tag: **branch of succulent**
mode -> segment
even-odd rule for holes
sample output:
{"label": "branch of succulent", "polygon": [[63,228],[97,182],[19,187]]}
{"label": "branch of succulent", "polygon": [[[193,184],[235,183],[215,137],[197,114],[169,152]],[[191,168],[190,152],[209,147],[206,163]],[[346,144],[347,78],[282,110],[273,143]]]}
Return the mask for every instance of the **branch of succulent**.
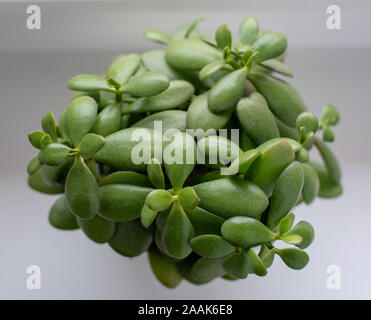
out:
{"label": "branch of succulent", "polygon": [[[61,114],[57,125],[51,112],[42,117],[42,131],[30,132],[29,141],[40,152],[28,165],[29,187],[46,194],[62,194],[50,210],[49,221],[55,228],[66,230],[81,229],[93,242],[107,243],[122,256],[134,257],[147,252],[152,270],[159,281],[167,287],[174,288],[184,279],[195,284],[203,284],[220,277],[229,280],[242,279],[252,274],[264,277],[277,254],[291,269],[303,269],[310,259],[304,251],[314,239],[314,228],[306,221],[294,222],[293,209],[301,203],[310,204],[318,197],[335,198],[342,194],[340,166],[327,144],[334,141],[333,126],[339,122],[338,111],[331,105],[325,106],[320,120],[307,109],[301,97],[291,85],[271,74],[293,77],[292,72],[283,62],[287,44],[286,37],[278,31],[260,31],[257,19],[249,17],[241,23],[238,41],[232,41],[232,34],[226,25],[219,26],[214,35],[203,34],[196,29],[201,19],[175,30],[171,35],[158,30],[149,30],[143,35],[150,40],[165,45],[165,49],[120,56],[114,59],[104,76],[82,74],[70,79],[67,86],[75,92],[68,107]],[[309,153],[313,146],[319,151],[324,164],[309,161]],[[275,242],[283,242],[294,247],[278,249]],[[314,135],[322,130],[322,140]]]}

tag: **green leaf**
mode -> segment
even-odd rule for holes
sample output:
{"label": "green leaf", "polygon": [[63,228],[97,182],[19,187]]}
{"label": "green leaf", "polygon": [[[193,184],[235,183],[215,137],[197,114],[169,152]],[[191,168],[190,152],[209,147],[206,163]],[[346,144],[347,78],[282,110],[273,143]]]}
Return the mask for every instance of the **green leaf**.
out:
{"label": "green leaf", "polygon": [[44,134],[41,139],[40,141],[40,145],[41,149],[43,149],[48,145],[53,143],[53,142],[49,134]]}
{"label": "green leaf", "polygon": [[90,97],[83,96],[73,100],[67,109],[64,118],[64,124],[67,136],[70,138],[74,146],[78,146],[83,137],[88,133],[89,133],[95,123],[97,116],[97,111],[98,107],[96,101]]}
{"label": "green leaf", "polygon": [[94,217],[98,212],[100,205],[100,191],[98,187],[97,182],[94,176],[85,164],[83,159],[78,156],[69,172],[66,181],[65,191],[69,207],[74,214],[79,218],[84,220],[88,220]]}
{"label": "green leaf", "polygon": [[304,183],[302,192],[304,203],[308,204],[312,203],[317,196],[319,192],[320,188],[320,181],[317,172],[308,164],[303,162],[302,166],[304,170]]}
{"label": "green leaf", "polygon": [[281,219],[287,215],[290,211],[297,203],[300,197],[302,190],[304,182],[304,172],[302,166],[299,162],[295,161],[288,166],[281,174],[277,180],[274,188],[272,196],[270,199],[270,206],[268,214],[267,222],[267,226],[272,229],[277,226]]}
{"label": "green leaf", "polygon": [[292,248],[287,248],[289,249],[282,249],[277,251],[278,254],[286,265],[291,268],[297,270],[303,269],[308,263],[309,261],[309,257],[306,252],[305,252],[301,250]]}
{"label": "green leaf", "polygon": [[169,45],[173,40],[169,35],[161,31],[153,29],[149,29],[143,33],[143,36],[147,39],[153,42],[161,44]]}
{"label": "green leaf", "polygon": [[165,190],[155,190],[153,191],[147,195],[145,202],[146,205],[153,210],[157,211],[158,212],[164,211],[170,207],[174,200],[173,196],[167,191]]}
{"label": "green leaf", "polygon": [[295,159],[294,151],[287,141],[279,140],[272,143],[271,140],[257,148],[262,153],[252,164],[246,172],[245,178],[263,189],[268,196],[272,194],[275,182],[284,169]]}
{"label": "green leaf", "polygon": [[289,231],[293,224],[295,219],[295,215],[293,213],[289,213],[288,215],[281,219],[280,223],[279,224],[279,234],[282,235]]}
{"label": "green leaf", "polygon": [[163,230],[162,238],[164,246],[169,255],[175,258],[179,259],[183,259],[189,255],[192,251],[192,250],[189,244],[189,240],[194,237],[194,232],[193,227],[187,216],[178,201],[175,201],[174,203]]}
{"label": "green leaf", "polygon": [[151,159],[147,167],[147,171],[148,177],[151,182],[156,188],[161,189],[165,189],[165,180],[160,161],[156,158],[152,158],[154,159]]}
{"label": "green leaf", "polygon": [[275,31],[266,31],[260,35],[254,44],[253,47],[254,50],[259,52],[259,55],[253,60],[256,62],[260,62],[272,59],[277,57],[284,53],[287,47],[287,40],[285,36],[281,32]]}
{"label": "green leaf", "polygon": [[247,133],[254,143],[258,145],[267,141],[271,139],[280,137],[279,130],[275,121],[275,119],[266,102],[263,96],[257,92],[253,92],[247,97],[245,97],[239,100],[236,110],[237,110],[237,115],[242,127]]}
{"label": "green leaf", "polygon": [[239,33],[241,42],[246,45],[252,45],[255,41],[259,33],[259,27],[258,22],[255,18],[251,17],[249,17],[244,20],[243,21],[240,26]]}
{"label": "green leaf", "polygon": [[289,244],[298,245],[299,245],[303,242],[303,238],[299,235],[295,234],[289,234],[291,235],[286,235],[280,236],[280,240],[281,240]]}
{"label": "green leaf", "polygon": [[230,109],[220,113],[216,114],[210,111],[208,107],[208,94],[203,94],[193,99],[187,111],[187,128],[192,129],[201,129],[205,131],[209,129],[219,130],[225,126],[231,117],[234,109]]}
{"label": "green leaf", "polygon": [[151,231],[142,226],[140,221],[137,219],[131,221],[118,223],[116,227],[116,231],[114,236],[109,242],[110,247],[118,253],[124,256],[131,257],[135,257],[140,255],[145,252],[149,248],[151,244],[153,239]]}
{"label": "green leaf", "polygon": [[111,240],[115,233],[115,223],[111,221],[105,219],[97,215],[90,220],[86,221],[79,219],[77,220],[80,227],[88,238],[93,241],[97,243],[105,243]]}
{"label": "green leaf", "polygon": [[194,92],[193,86],[189,83],[185,81],[181,80],[175,80],[171,81],[169,87],[163,92],[157,95],[149,97],[144,97],[137,99],[134,103],[130,105],[125,107],[123,111],[124,114],[136,113],[149,112],[158,112],[167,110],[174,109],[181,106],[191,99]]}
{"label": "green leaf", "polygon": [[230,171],[240,174],[245,174],[249,168],[253,163],[260,155],[261,154],[259,150],[255,149],[252,149],[245,152],[241,153],[239,157],[232,162],[229,168]]}
{"label": "green leaf", "polygon": [[304,133],[313,132],[314,134],[317,130],[319,125],[318,120],[314,113],[307,111],[302,113],[297,117],[296,122],[296,128],[299,134],[300,133],[302,127],[304,129]]}
{"label": "green leaf", "polygon": [[341,176],[341,171],[340,166],[336,158],[336,157],[330,148],[324,143],[319,139],[315,137],[314,139],[314,143],[320,154],[324,162],[329,174],[334,181],[338,183],[340,182]]}
{"label": "green leaf", "polygon": [[180,203],[186,212],[195,210],[200,200],[192,187],[186,187],[181,190],[178,195],[178,200],[179,198]]}
{"label": "green leaf", "polygon": [[129,171],[118,171],[113,173],[106,176],[99,181],[99,185],[101,186],[105,185],[118,184],[123,184],[140,186],[147,187],[152,187],[152,185],[146,175],[135,172]]}
{"label": "green leaf", "polygon": [[276,250],[274,248],[270,250],[269,250],[261,257],[262,261],[267,269],[268,268],[273,264],[273,263]]}
{"label": "green leaf", "polygon": [[335,141],[335,137],[333,132],[329,127],[325,127],[323,130],[323,140],[327,142],[331,142]]}
{"label": "green leaf", "polygon": [[198,40],[190,39],[183,39],[185,40],[176,41],[172,42],[167,49],[165,57],[168,64],[176,69],[180,70],[199,71],[208,64],[222,58],[222,55],[220,51],[202,41]]}
{"label": "green leaf", "polygon": [[121,105],[118,103],[112,103],[104,108],[98,115],[95,123],[91,131],[96,134],[100,135],[104,137],[109,135],[120,130],[121,128]]}
{"label": "green leaf", "polygon": [[248,275],[248,264],[247,255],[245,251],[244,250],[240,250],[237,252],[233,252],[229,255],[223,259],[223,267],[226,273],[236,278],[243,279],[247,277]]}
{"label": "green leaf", "polygon": [[43,129],[45,133],[49,134],[53,141],[53,142],[57,142],[58,141],[57,130],[53,114],[51,113],[53,112],[48,112],[50,113],[45,114],[42,119],[42,129]]}
{"label": "green leaf", "polygon": [[261,258],[251,249],[248,249],[247,252],[247,256],[249,268],[257,275],[261,277],[265,276],[268,273],[265,265]]}
{"label": "green leaf", "polygon": [[46,135],[45,132],[41,131],[32,131],[28,136],[28,138],[32,146],[37,149],[42,149],[41,144],[41,139]]}
{"label": "green leaf", "polygon": [[69,89],[76,91],[90,92],[95,91],[101,91],[99,90],[113,92],[116,90],[112,88],[107,84],[105,79],[99,76],[90,74],[82,74],[74,77],[70,79],[67,85]]}
{"label": "green leaf", "polygon": [[34,175],[28,177],[28,183],[29,187],[38,192],[51,195],[60,194],[64,192],[64,185],[56,182],[57,183],[51,184],[46,184],[43,178],[42,177],[40,170],[33,174]]}
{"label": "green leaf", "polygon": [[319,178],[320,184],[320,189],[318,195],[319,197],[324,198],[334,198],[340,196],[343,192],[341,184],[334,181],[330,175],[327,168],[321,164],[313,162],[309,162],[308,164],[315,170]]}
{"label": "green leaf", "polygon": [[196,281],[198,283],[205,283],[210,282],[210,281],[223,275],[225,272],[222,266],[220,259],[212,259],[204,257],[201,257],[194,263],[191,269],[191,275],[192,279]]}
{"label": "green leaf", "polygon": [[224,219],[205,210],[201,208],[197,207],[195,210],[187,212],[187,215],[192,224],[197,235],[208,234],[215,234],[219,235],[220,233],[221,227],[225,220]]}
{"label": "green leaf", "polygon": [[246,70],[247,69],[243,68],[232,72],[228,74],[219,80],[217,82],[210,91],[208,98],[208,106],[211,112],[215,113],[219,113],[227,110],[234,107],[234,106],[242,96],[245,89]]}
{"label": "green leaf", "polygon": [[183,278],[179,273],[176,266],[175,262],[168,258],[159,251],[153,246],[148,250],[149,261],[153,272],[157,279],[165,286],[169,288],[174,288],[179,285]]}
{"label": "green leaf", "polygon": [[269,242],[275,239],[275,234],[267,228],[264,224],[257,220],[249,217],[243,217],[237,216],[227,220],[222,226],[221,232],[223,237],[228,241],[233,244],[240,247],[245,248],[253,247],[264,243]]}
{"label": "green leaf", "polygon": [[158,213],[157,211],[153,210],[149,207],[146,205],[144,205],[141,211],[140,218],[141,216],[141,222],[144,227],[149,228],[155,219]]}
{"label": "green leaf", "polygon": [[124,87],[124,92],[138,97],[153,96],[159,94],[164,91],[169,87],[169,79],[164,75],[160,73],[156,72],[146,72],[139,75],[136,75],[131,78]]}
{"label": "green leaf", "polygon": [[218,60],[208,64],[202,68],[199,74],[199,77],[201,81],[205,81],[207,79],[211,77],[221,70],[225,65],[226,64],[224,60]]}
{"label": "green leaf", "polygon": [[272,59],[270,60],[263,61],[259,64],[261,65],[265,68],[266,68],[274,72],[276,72],[280,74],[285,75],[289,77],[293,77],[293,74],[289,67],[284,64],[280,61],[276,59]]}
{"label": "green leaf", "polygon": [[231,32],[227,26],[228,25],[224,24],[217,28],[215,35],[215,39],[217,44],[220,49],[225,49],[223,48],[228,47],[230,48],[232,44],[232,37]]}
{"label": "green leaf", "polygon": [[200,199],[199,207],[224,218],[229,218],[235,216],[249,216],[255,218],[260,218],[261,213],[268,207],[268,199],[263,191],[253,183],[234,177],[224,178],[203,183],[193,186],[194,189]]}
{"label": "green leaf", "polygon": [[197,159],[197,148],[193,138],[189,135],[185,133],[177,132],[170,139],[170,141],[167,141],[163,151],[163,159],[165,170],[174,190],[175,193],[178,193],[195,166]]}
{"label": "green leaf", "polygon": [[57,199],[53,205],[49,213],[49,221],[52,226],[58,229],[65,230],[74,230],[79,228],[76,218],[73,214],[68,207],[66,199],[66,198],[63,194],[63,196]]}
{"label": "green leaf", "polygon": [[107,71],[106,77],[114,79],[121,84],[125,84],[129,79],[132,75],[136,73],[140,66],[140,56],[137,54],[132,54],[130,55],[124,55],[116,57],[112,62]]}
{"label": "green leaf", "polygon": [[212,235],[204,234],[206,235],[201,235],[191,239],[190,243],[192,248],[198,255],[209,258],[218,258],[223,257],[229,254],[235,250],[234,246],[233,246],[226,241],[220,236],[216,235]]}
{"label": "green leaf", "polygon": [[35,173],[39,171],[42,165],[39,160],[38,157],[34,157],[29,163],[27,167],[27,172],[29,175],[30,176],[34,175]]}
{"label": "green leaf", "polygon": [[100,190],[101,192],[101,205],[99,211],[99,215],[109,220],[121,222],[124,221],[128,221],[139,218],[145,201],[146,196],[154,189],[145,187],[126,184],[110,184],[101,186]]}
{"label": "green leaf", "polygon": [[293,87],[284,81],[266,74],[258,72],[249,72],[247,76],[248,80],[250,80],[258,92],[262,94],[266,100],[273,114],[288,126],[295,127],[296,123],[296,118],[303,112],[307,110],[301,97]]}
{"label": "green leaf", "polygon": [[38,158],[41,164],[45,164],[51,166],[56,166],[60,165],[64,163],[69,159],[72,149],[67,146],[63,144],[57,143],[53,143],[46,145],[39,153]]}
{"label": "green leaf", "polygon": [[337,124],[339,121],[340,116],[337,110],[333,105],[329,104],[326,104],[322,110],[322,112],[321,123],[324,125],[328,125],[332,126]]}
{"label": "green leaf", "polygon": [[295,225],[292,229],[285,234],[285,236],[297,235],[301,237],[302,238],[302,242],[298,244],[296,244],[299,248],[304,249],[306,248],[313,242],[315,234],[314,230],[311,224],[305,221],[301,221]]}
{"label": "green leaf", "polygon": [[82,139],[80,144],[79,147],[81,155],[86,159],[89,159],[101,149],[102,149],[105,143],[105,139],[102,136],[90,133],[91,134],[88,134]]}

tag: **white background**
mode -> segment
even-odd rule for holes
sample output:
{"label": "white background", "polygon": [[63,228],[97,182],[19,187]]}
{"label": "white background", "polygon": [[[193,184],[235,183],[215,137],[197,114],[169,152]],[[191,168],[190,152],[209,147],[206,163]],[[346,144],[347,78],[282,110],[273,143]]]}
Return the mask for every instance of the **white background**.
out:
{"label": "white background", "polygon": [[[369,1],[208,1],[135,1],[108,2],[78,1],[40,2],[0,1],[0,143],[1,147],[0,168],[0,299],[76,299],[80,298],[107,299],[338,299],[371,298],[370,247],[371,204],[370,127],[371,15]],[[208,285],[196,286],[184,282],[175,290],[166,289],[153,278],[145,255],[132,260],[118,255],[107,246],[94,244],[79,231],[65,232],[53,229],[47,222],[48,211],[55,198],[38,194],[27,187],[25,167],[35,153],[27,140],[27,133],[39,128],[41,116],[49,110],[58,115],[68,103],[71,94],[65,86],[68,79],[78,73],[102,73],[116,53],[141,52],[156,46],[141,37],[142,32],[151,27],[169,31],[179,24],[188,22],[201,15],[206,21],[199,26],[202,30],[211,32],[220,24],[227,23],[237,36],[238,24],[245,16],[258,17],[262,28],[280,30],[287,35],[289,43],[287,63],[295,73],[295,78],[290,80],[302,95],[310,110],[319,115],[323,104],[331,102],[339,108],[342,121],[336,129],[336,141],[333,146],[343,167],[344,195],[339,199],[327,201],[318,200],[311,206],[296,209],[297,218],[311,221],[316,231],[316,240],[308,250],[311,258],[309,265],[302,271],[290,270],[277,258],[266,278],[250,277],[244,281],[232,282],[217,280]],[[37,31],[26,30],[26,6],[33,3],[39,4],[42,11],[42,29]],[[26,267],[32,264],[40,265],[42,274],[42,290],[32,292],[26,288]],[[338,4],[342,11],[342,30],[329,31],[326,27],[326,7],[331,4]],[[342,290],[328,290],[326,286],[326,268],[334,263],[342,270]]]}

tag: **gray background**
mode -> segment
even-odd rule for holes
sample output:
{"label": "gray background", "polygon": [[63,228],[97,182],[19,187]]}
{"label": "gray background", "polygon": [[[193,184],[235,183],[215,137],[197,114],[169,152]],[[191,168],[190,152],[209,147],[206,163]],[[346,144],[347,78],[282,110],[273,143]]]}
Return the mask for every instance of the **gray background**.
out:
{"label": "gray background", "polygon": [[[338,299],[371,298],[371,260],[369,252],[371,216],[370,183],[371,179],[369,129],[371,92],[370,88],[371,20],[370,1],[215,1],[135,1],[115,2],[74,1],[42,2],[0,1],[0,142],[1,146],[0,171],[0,298],[55,299],[101,298],[106,299],[305,299]],[[35,153],[27,140],[27,133],[39,128],[41,116],[49,110],[58,116],[68,102],[71,94],[66,88],[67,79],[78,73],[102,73],[115,54],[144,50],[157,47],[140,36],[148,27],[170,31],[180,23],[186,23],[201,15],[206,21],[199,26],[205,31],[214,31],[219,24],[227,23],[237,36],[239,21],[250,15],[257,17],[263,28],[280,30],[287,35],[289,43],[287,63],[295,73],[295,80],[290,80],[303,96],[309,108],[319,116],[323,104],[331,102],[341,111],[341,123],[336,129],[336,141],[333,145],[343,167],[344,195],[339,199],[328,201],[318,200],[311,206],[296,209],[297,218],[309,220],[316,228],[316,240],[308,250],[312,261],[303,271],[290,270],[277,258],[266,278],[250,277],[244,281],[232,282],[217,280],[210,284],[198,287],[183,282],[175,291],[164,288],[153,277],[145,255],[132,260],[117,255],[106,245],[97,245],[87,239],[80,231],[62,232],[49,227],[47,219],[48,211],[55,198],[38,194],[27,187],[25,167]],[[42,29],[38,31],[27,30],[25,25],[27,4],[38,3],[42,11]],[[342,30],[329,31],[326,27],[326,7],[331,4],[338,4],[342,10]],[[40,265],[42,274],[42,289],[31,291],[26,288],[26,267],[32,264]],[[329,265],[339,265],[342,273],[342,290],[328,290],[326,286],[326,270]]]}

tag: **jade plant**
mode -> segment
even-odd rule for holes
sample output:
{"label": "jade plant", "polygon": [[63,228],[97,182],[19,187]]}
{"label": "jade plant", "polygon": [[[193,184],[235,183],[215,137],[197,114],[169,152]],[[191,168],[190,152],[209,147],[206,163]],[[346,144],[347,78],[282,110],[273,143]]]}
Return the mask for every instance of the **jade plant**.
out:
{"label": "jade plant", "polygon": [[[128,257],[135,257],[147,252],[151,269],[160,282],[170,288],[176,287],[183,279],[195,284],[203,284],[220,277],[229,280],[244,279],[250,274],[264,277],[277,255],[291,269],[303,269],[310,260],[305,250],[314,240],[314,228],[306,221],[295,222],[294,208],[300,204],[311,204],[316,197],[335,198],[342,193],[340,167],[328,144],[334,141],[333,127],[340,120],[335,106],[325,105],[320,119],[307,109],[300,95],[290,84],[275,75],[293,77],[292,71],[283,63],[288,40],[281,32],[260,30],[257,19],[250,17],[241,22],[238,41],[232,41],[232,34],[226,25],[221,25],[212,36],[197,31],[198,20],[177,29],[171,35],[157,30],[148,30],[143,34],[148,40],[162,44],[163,48],[139,54],[120,55],[114,59],[104,75],[81,74],[69,79],[68,88],[74,91],[69,105],[61,114],[57,123],[51,112],[42,117],[42,130],[29,133],[29,141],[40,152],[28,165],[29,187],[49,195],[61,194],[50,210],[49,219],[52,226],[64,230],[80,229],[95,243],[106,243],[119,254]],[[313,148],[318,149],[323,162],[310,161],[309,153]]]}

